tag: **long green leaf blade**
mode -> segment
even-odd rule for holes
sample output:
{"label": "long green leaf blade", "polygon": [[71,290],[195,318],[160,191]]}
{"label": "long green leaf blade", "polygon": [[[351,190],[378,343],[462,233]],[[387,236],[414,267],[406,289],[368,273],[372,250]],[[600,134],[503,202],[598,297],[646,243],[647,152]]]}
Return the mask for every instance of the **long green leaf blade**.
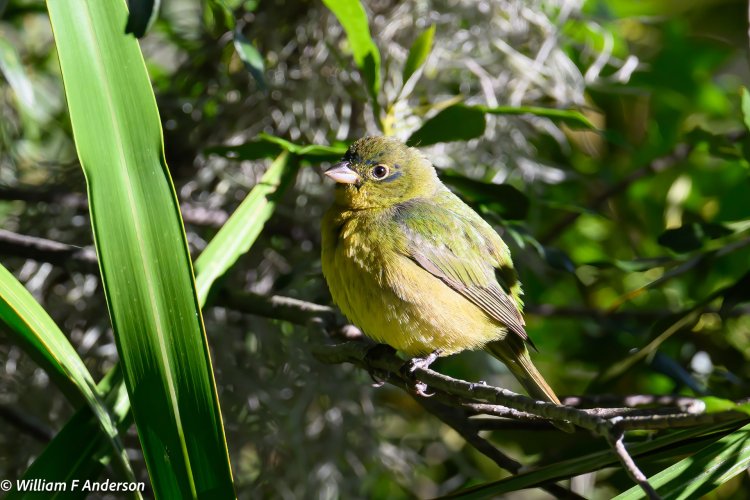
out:
{"label": "long green leaf blade", "polygon": [[[737,475],[747,470],[750,465],[750,423],[735,432],[718,440],[702,449],[694,455],[684,459],[651,477],[649,481],[663,499],[679,499],[698,498],[708,493]],[[644,498],[643,490],[636,486],[617,496],[617,500]]]}
{"label": "long green leaf blade", "polygon": [[73,405],[77,406],[83,403],[89,408],[95,418],[93,424],[99,426],[115,451],[118,462],[118,467],[127,478],[134,477],[117,431],[107,408],[101,400],[91,375],[76,351],[62,332],[41,306],[16,278],[4,267],[0,265],[0,325],[4,325],[11,335],[38,364],[44,369]]}
{"label": "long green leaf blade", "polygon": [[[26,471],[20,481],[30,482],[43,477],[49,483],[63,482],[69,487],[69,491],[29,493],[28,488],[24,491],[17,490],[18,481],[6,500],[26,498],[85,498],[91,495],[91,490],[85,489],[86,481],[95,481],[108,461],[111,453],[108,437],[101,429],[90,407],[84,406],[71,418]],[[125,431],[132,422],[129,402],[121,371],[116,367],[96,386],[99,392],[106,395],[104,399],[120,430]],[[132,496],[139,497],[142,490],[135,489]],[[130,476],[129,480],[136,486],[134,479]]]}
{"label": "long green leaf blade", "polygon": [[[524,489],[537,487],[546,483],[562,480],[607,467],[619,464],[619,460],[612,450],[608,449],[559,462],[498,481],[477,486],[448,495],[443,498],[481,499],[488,498],[496,498],[503,494]],[[722,432],[727,428],[737,424],[718,424],[709,428],[701,427],[678,431],[627,447],[633,457],[644,454],[666,449],[671,446],[680,444],[692,439],[699,437],[703,439],[705,435],[717,432]]]}
{"label": "long green leaf blade", "polygon": [[227,271],[237,260],[242,255],[247,252],[258,237],[266,222],[271,216],[281,195],[297,171],[297,160],[285,151],[274,161],[258,183],[207,246],[195,262],[196,276],[196,286],[200,304],[204,304],[213,283]]}
{"label": "long green leaf blade", "polygon": [[140,50],[135,39],[122,33],[128,14],[123,0],[51,0],[47,1],[56,41],[79,159],[86,175],[93,229],[106,294],[133,412],[154,492],[161,498],[234,497],[232,477],[207,344],[191,271],[191,265],[173,186],[163,156],[163,143],[158,111]]}
{"label": "long green leaf blade", "polygon": [[332,11],[345,30],[355,62],[362,72],[367,88],[373,99],[373,104],[377,109],[377,100],[380,88],[380,82],[381,62],[379,50],[372,39],[369,28],[367,16],[363,6],[359,0],[323,0],[324,4]]}

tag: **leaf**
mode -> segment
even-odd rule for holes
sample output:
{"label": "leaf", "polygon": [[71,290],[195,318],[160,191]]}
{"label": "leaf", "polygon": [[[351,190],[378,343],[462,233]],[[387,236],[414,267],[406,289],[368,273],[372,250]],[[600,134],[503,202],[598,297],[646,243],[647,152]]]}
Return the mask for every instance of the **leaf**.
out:
{"label": "leaf", "polygon": [[272,215],[278,201],[297,172],[297,160],[293,158],[285,151],[275,160],[261,179],[204,250],[195,262],[195,268],[197,276],[196,287],[201,306],[204,304],[213,283],[220,277],[236,262],[238,258],[248,251],[259,235],[267,221]]}
{"label": "leaf", "polygon": [[346,146],[340,145],[333,146],[317,145],[307,145],[301,146],[290,142],[286,140],[269,134],[261,133],[252,141],[236,146],[215,146],[204,149],[204,153],[220,155],[230,159],[241,160],[254,160],[278,156],[283,151],[287,151],[302,159],[315,163],[320,162],[338,160],[346,151]]}
{"label": "leaf", "polygon": [[[540,485],[569,478],[620,464],[619,460],[611,449],[601,451],[574,458],[561,461],[498,481],[476,486],[440,498],[458,498],[469,499],[500,498],[503,494],[540,486]],[[628,450],[633,457],[637,457],[655,452],[668,451],[676,446],[697,438],[703,440],[715,440],[714,433],[724,433],[726,429],[736,428],[736,423],[730,425],[725,423],[707,427],[699,427],[678,431],[657,437],[653,439],[629,445]]]}
{"label": "leaf", "polygon": [[713,396],[708,396],[700,398],[705,404],[705,413],[713,413],[729,411],[737,411],[750,414],[750,403],[737,403],[733,401]]}
{"label": "leaf", "polygon": [[102,429],[109,445],[115,450],[119,469],[128,477],[132,478],[133,474],[126,454],[110,415],[100,398],[90,373],[74,348],[59,328],[21,283],[4,267],[0,265],[0,323],[10,332],[10,336],[41,366],[74,406],[86,404],[95,417],[94,423]]}
{"label": "leaf", "polygon": [[161,0],[127,0],[129,13],[125,29],[125,34],[132,34],[137,38],[142,38],[157,19]]}
{"label": "leaf", "polygon": [[403,83],[405,84],[416,71],[424,64],[432,49],[433,42],[435,31],[435,25],[431,25],[417,37],[410,48],[403,70]]}
{"label": "leaf", "polygon": [[371,37],[366,12],[359,0],[323,0],[324,4],[331,10],[345,30],[353,55],[356,64],[362,72],[368,91],[373,99],[373,103],[376,108],[380,85],[381,58],[377,47]]}
{"label": "leaf", "polygon": [[[739,474],[743,473],[750,465],[750,423],[735,432],[718,440],[699,451],[694,455],[686,458],[649,478],[649,481],[663,499],[681,499],[700,498]],[[644,493],[638,485],[614,498],[621,500],[644,498]]]}
{"label": "leaf", "polygon": [[743,121],[747,129],[750,130],[750,93],[746,87],[742,87],[741,94],[741,108],[743,117]]}
{"label": "leaf", "polygon": [[712,223],[696,223],[698,222],[684,225],[678,228],[665,230],[656,240],[662,245],[678,253],[690,252],[703,247],[707,241],[717,239],[732,234],[733,232],[720,224]]}
{"label": "leaf", "polygon": [[474,107],[458,104],[444,109],[435,116],[424,123],[420,129],[413,133],[406,143],[411,146],[426,146],[442,142],[459,141],[466,141],[480,136],[485,132],[486,123],[483,111]]}
{"label": "leaf", "polygon": [[128,12],[120,0],[51,0],[47,3],[54,32],[78,156],[86,176],[92,224],[107,301],[133,413],[155,497],[170,498],[205,496],[225,498],[234,496],[233,482],[205,333],[195,290],[186,238],[181,223],[177,200],[163,155],[163,141],[157,107],[137,40],[121,31]]}
{"label": "leaf", "polygon": [[265,70],[263,58],[260,53],[248,39],[236,28],[234,32],[234,46],[236,51],[246,68],[257,82],[260,89],[265,91],[267,87],[264,74]]}
{"label": "leaf", "polygon": [[[83,489],[86,480],[94,480],[99,477],[109,459],[111,449],[107,435],[103,433],[90,407],[86,406],[78,410],[45,448],[19,480],[31,481],[35,479],[43,478],[49,483],[64,482],[71,490],[62,494],[45,493],[44,498],[86,498],[91,493]],[[105,402],[114,418],[118,429],[122,432],[126,431],[132,421],[128,396],[122,377],[122,373],[117,366],[96,386],[99,393],[106,394]],[[7,499],[15,499],[28,498],[30,494],[14,489],[8,494]],[[73,486],[75,480],[79,481],[74,491]],[[130,481],[135,481],[131,476]]]}
{"label": "leaf", "polygon": [[469,202],[482,205],[506,219],[517,220],[524,219],[528,213],[529,201],[525,194],[509,184],[497,184],[478,181],[453,172],[445,171],[440,173],[441,179],[447,184],[453,187]]}
{"label": "leaf", "polygon": [[500,106],[496,107],[480,106],[475,106],[475,108],[489,114],[498,115],[523,115],[528,114],[541,117],[548,118],[554,121],[560,122],[575,128],[582,128],[595,130],[596,126],[590,122],[588,118],[579,111],[575,110],[565,110],[561,109],[526,106],[515,107],[513,106]]}

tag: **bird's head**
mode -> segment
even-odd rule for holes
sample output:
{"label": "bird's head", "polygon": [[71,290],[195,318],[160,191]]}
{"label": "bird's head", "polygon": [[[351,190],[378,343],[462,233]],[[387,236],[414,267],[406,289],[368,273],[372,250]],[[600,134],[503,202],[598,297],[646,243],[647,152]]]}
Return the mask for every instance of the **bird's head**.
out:
{"label": "bird's head", "polygon": [[353,143],[341,161],[325,171],[325,174],[338,183],[335,196],[336,204],[355,209],[386,208],[415,198],[430,197],[441,186],[434,168],[419,150],[409,147],[398,140],[390,137],[366,137]]}

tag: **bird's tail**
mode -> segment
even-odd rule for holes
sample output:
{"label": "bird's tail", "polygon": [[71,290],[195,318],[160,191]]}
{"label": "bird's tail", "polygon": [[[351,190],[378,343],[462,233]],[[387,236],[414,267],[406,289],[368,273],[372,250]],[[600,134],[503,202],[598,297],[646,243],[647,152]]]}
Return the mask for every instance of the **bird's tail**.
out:
{"label": "bird's tail", "polygon": [[[553,403],[561,406],[560,400],[532,362],[527,348],[523,340],[509,334],[505,339],[487,344],[484,349],[504,363],[525,389],[532,398]],[[573,427],[568,421],[555,421],[554,425],[564,431],[573,432]]]}

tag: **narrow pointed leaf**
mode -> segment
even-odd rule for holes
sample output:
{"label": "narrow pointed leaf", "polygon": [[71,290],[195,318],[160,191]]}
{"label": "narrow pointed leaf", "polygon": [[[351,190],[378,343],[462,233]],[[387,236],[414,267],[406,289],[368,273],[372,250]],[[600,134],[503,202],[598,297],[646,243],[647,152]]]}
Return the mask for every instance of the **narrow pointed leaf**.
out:
{"label": "narrow pointed leaf", "polygon": [[[96,481],[111,457],[111,448],[108,437],[101,429],[90,407],[84,406],[71,418],[26,471],[20,481],[31,481],[42,478],[51,483],[63,482],[70,488],[65,492],[46,492],[39,497],[47,499],[62,498],[87,498],[91,492],[83,488],[87,480]],[[124,433],[132,422],[128,395],[123,381],[121,369],[115,368],[97,385],[97,389],[101,394],[105,394],[104,401],[114,418],[118,429]],[[6,498],[7,500],[29,498],[29,493],[13,489]],[[136,490],[131,495],[139,499],[141,491]],[[73,489],[74,480],[80,481]],[[136,482],[130,476],[129,481]]]}
{"label": "narrow pointed leaf", "polygon": [[572,127],[588,129],[596,129],[596,127],[581,111],[529,106],[499,106],[495,107],[481,106],[475,106],[475,108],[488,114],[499,115],[530,115],[548,118],[554,121],[564,123]]}
{"label": "narrow pointed leaf", "polygon": [[403,71],[403,82],[406,83],[413,74],[424,64],[432,49],[433,42],[435,31],[435,25],[431,25],[417,37],[410,48]]}
{"label": "narrow pointed leaf", "polygon": [[159,498],[234,497],[232,477],[207,343],[191,270],[191,264],[174,189],[164,160],[162,132],[156,103],[137,41],[122,31],[128,14],[124,0],[51,0],[47,2],[55,36],[78,155],[86,176],[92,224],[107,300],[133,412],[155,496]]}
{"label": "narrow pointed leaf", "polygon": [[271,165],[258,183],[207,246],[195,262],[196,276],[196,286],[200,304],[204,304],[213,283],[227,271],[243,254],[247,252],[258,237],[266,222],[272,215],[278,201],[297,172],[297,160],[284,151]]}
{"label": "narrow pointed leaf", "polygon": [[363,75],[367,89],[373,99],[373,102],[377,109],[377,99],[380,88],[380,81],[381,61],[379,51],[371,37],[366,13],[363,6],[359,0],[323,0],[324,4],[332,11],[345,30],[355,62]]}
{"label": "narrow pointed leaf", "polygon": [[[562,461],[495,482],[473,487],[442,497],[449,498],[476,499],[497,498],[506,493],[536,487],[551,482],[558,481],[619,464],[619,460],[611,449],[601,451]],[[662,450],[667,450],[671,447],[679,445],[695,438],[706,439],[706,435],[726,432],[726,428],[736,428],[736,424],[719,424],[709,427],[698,427],[675,432],[627,447],[633,457]]]}
{"label": "narrow pointed leaf", "polygon": [[[729,435],[722,438],[700,450],[696,454],[684,459],[651,477],[649,481],[663,499],[683,499],[700,498],[739,474],[744,473],[750,466],[750,423],[742,428]],[[644,493],[638,485],[615,497],[618,500],[627,500],[645,498]]]}
{"label": "narrow pointed leaf", "polygon": [[93,425],[102,428],[104,438],[116,452],[118,467],[128,478],[133,476],[125,451],[119,439],[117,430],[106,407],[100,398],[91,375],[72,345],[50,317],[16,278],[4,267],[0,265],[0,323],[33,359],[45,370],[52,380],[63,392],[74,406],[85,404],[94,416]]}

